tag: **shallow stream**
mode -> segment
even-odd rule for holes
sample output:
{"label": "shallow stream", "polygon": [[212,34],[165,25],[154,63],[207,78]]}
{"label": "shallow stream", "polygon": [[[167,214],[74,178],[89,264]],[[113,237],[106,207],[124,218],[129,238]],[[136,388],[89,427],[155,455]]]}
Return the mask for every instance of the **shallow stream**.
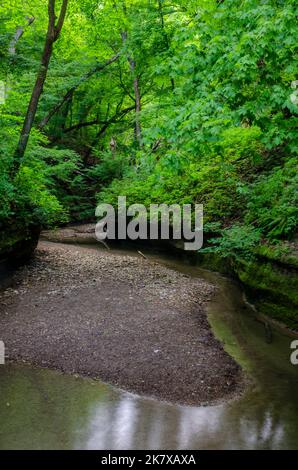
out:
{"label": "shallow stream", "polygon": [[264,325],[255,319],[254,311],[245,304],[241,290],[234,282],[219,275],[193,266],[185,259],[157,254],[152,255],[144,251],[147,256],[174,269],[209,280],[218,286],[217,293],[208,308],[209,319],[215,334],[224,342],[226,350],[235,357],[253,378],[245,393],[238,399],[215,406],[191,407],[165,403],[127,393],[100,382],[24,365],[8,364],[0,367],[0,449],[298,449],[298,366],[291,365],[290,358],[291,353],[290,344],[293,339],[274,330],[271,344],[267,342]]}

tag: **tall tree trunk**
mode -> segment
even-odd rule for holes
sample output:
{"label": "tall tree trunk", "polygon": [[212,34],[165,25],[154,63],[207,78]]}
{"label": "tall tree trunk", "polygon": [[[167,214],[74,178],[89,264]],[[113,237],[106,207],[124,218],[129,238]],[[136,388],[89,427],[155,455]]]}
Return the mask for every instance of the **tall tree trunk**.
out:
{"label": "tall tree trunk", "polygon": [[[135,138],[141,148],[143,144],[142,141],[142,132],[140,119],[141,105],[141,96],[138,77],[136,73],[136,64],[134,59],[129,56],[128,55],[127,59],[130,66],[131,73],[133,78],[133,83],[135,103]],[[127,32],[122,30],[121,36],[124,45],[127,40]]]}
{"label": "tall tree trunk", "polygon": [[[158,0],[158,9],[161,25],[162,33],[164,38],[164,42],[167,49],[168,51],[170,47],[170,44],[167,32],[166,32],[164,20],[163,4],[163,0]],[[175,88],[175,83],[173,78],[170,78],[171,86],[173,91]]]}
{"label": "tall tree trunk", "polygon": [[133,85],[134,89],[135,99],[135,134],[136,140],[141,148],[142,145],[142,135],[140,119],[141,105],[141,98],[138,78],[135,73],[135,61],[131,59],[129,59],[130,67],[132,74],[134,77]]}
{"label": "tall tree trunk", "polygon": [[[24,34],[25,28],[26,27],[20,26],[19,26],[16,31],[9,45],[9,47],[8,52],[10,56],[14,56],[16,53],[16,47],[19,40],[22,36]],[[35,17],[34,16],[32,17],[26,17],[27,21],[27,25],[25,26],[29,26],[35,21]]]}
{"label": "tall tree trunk", "polygon": [[63,133],[66,126],[68,115],[69,113],[72,108],[73,100],[73,95],[71,95],[69,99],[66,103],[64,107],[62,108],[61,117],[61,129]]}
{"label": "tall tree trunk", "polygon": [[100,138],[102,136],[106,133],[105,132],[111,124],[116,123],[123,117],[131,111],[135,109],[133,106],[121,110],[116,112],[112,117],[101,123],[103,125],[98,131],[96,134],[95,138],[91,144],[87,153],[88,158],[91,154],[93,148],[96,144]]}
{"label": "tall tree trunk", "polygon": [[67,8],[68,0],[63,0],[58,20],[56,25],[55,6],[55,0],[48,0],[48,17],[49,17],[47,34],[40,66],[29,104],[18,144],[14,156],[12,172],[12,176],[15,176],[19,169],[26,150],[30,134],[37,110],[40,97],[43,91],[43,87],[45,82],[52,53],[54,43],[58,38],[64,22]]}
{"label": "tall tree trunk", "polygon": [[[142,132],[140,119],[141,105],[141,96],[139,84],[139,79],[136,73],[136,63],[134,59],[128,55],[127,59],[130,66],[131,73],[133,78],[133,82],[135,105],[135,138],[138,143],[139,147],[142,147],[143,143],[142,142]],[[127,13],[126,0],[121,0],[121,6],[124,16],[127,17]],[[127,31],[123,30],[120,32],[121,36],[123,45],[127,42]],[[114,0],[113,3],[115,9],[118,10],[117,1]]]}
{"label": "tall tree trunk", "polygon": [[[19,41],[23,35],[25,31],[26,27],[28,27],[35,21],[35,17],[34,16],[30,17],[26,16],[27,22],[28,23],[24,26],[18,26],[16,31],[11,40],[9,44],[8,50],[8,54],[11,61],[13,62],[14,59],[16,55],[16,48]],[[6,80],[4,96],[4,100],[6,99],[8,95],[11,90],[11,87],[9,79],[9,73],[7,72],[6,76]]]}

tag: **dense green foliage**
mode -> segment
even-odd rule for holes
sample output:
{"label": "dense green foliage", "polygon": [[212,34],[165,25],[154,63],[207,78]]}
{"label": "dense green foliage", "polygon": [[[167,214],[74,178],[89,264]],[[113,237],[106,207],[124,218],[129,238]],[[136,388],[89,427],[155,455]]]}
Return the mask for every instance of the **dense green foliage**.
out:
{"label": "dense green foliage", "polygon": [[[96,201],[116,203],[118,195],[126,195],[130,203],[204,203],[206,227],[213,241],[213,249],[224,256],[249,258],[254,248],[264,241],[273,242],[291,238],[296,234],[298,217],[297,174],[297,105],[291,85],[297,77],[297,9],[295,0],[234,0],[148,1],[144,0],[70,1],[61,36],[55,45],[46,83],[24,161],[17,176],[12,178],[10,173],[14,152],[38,68],[47,26],[47,9],[43,0],[2,2],[0,8],[0,79],[6,95],[0,106],[0,219],[2,227],[17,222],[21,225],[39,224],[49,226],[72,220],[93,219]],[[109,65],[87,76],[88,72],[119,52],[119,58]],[[13,36],[21,25],[24,32],[12,49]],[[61,103],[45,125],[42,121]],[[33,24],[28,24],[28,17],[34,17]],[[137,109],[137,92],[141,105]]]}

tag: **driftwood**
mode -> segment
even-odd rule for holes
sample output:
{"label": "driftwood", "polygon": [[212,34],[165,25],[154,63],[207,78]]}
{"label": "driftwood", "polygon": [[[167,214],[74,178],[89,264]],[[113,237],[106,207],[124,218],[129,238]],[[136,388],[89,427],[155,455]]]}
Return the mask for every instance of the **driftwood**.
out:
{"label": "driftwood", "polygon": [[141,255],[139,256],[141,256],[145,259],[147,260],[148,259],[142,252],[138,250],[137,253]]}

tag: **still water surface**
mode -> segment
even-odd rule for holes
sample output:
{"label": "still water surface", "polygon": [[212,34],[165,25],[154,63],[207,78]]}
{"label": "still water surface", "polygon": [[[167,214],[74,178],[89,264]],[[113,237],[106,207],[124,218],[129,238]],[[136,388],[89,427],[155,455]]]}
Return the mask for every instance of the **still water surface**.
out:
{"label": "still water surface", "polygon": [[253,313],[243,302],[241,290],[232,281],[191,265],[185,260],[179,260],[159,255],[149,255],[154,259],[172,268],[215,282],[219,289],[209,308],[209,318],[215,333],[225,344],[226,349],[237,358],[253,378],[253,382],[241,397],[231,402],[209,407],[190,407],[160,402],[121,391],[100,382],[66,375],[56,372],[23,365],[8,364],[0,367],[0,449],[298,449],[298,367],[290,364],[290,343],[292,339],[274,331],[272,344],[267,344],[263,325],[255,320]]}

